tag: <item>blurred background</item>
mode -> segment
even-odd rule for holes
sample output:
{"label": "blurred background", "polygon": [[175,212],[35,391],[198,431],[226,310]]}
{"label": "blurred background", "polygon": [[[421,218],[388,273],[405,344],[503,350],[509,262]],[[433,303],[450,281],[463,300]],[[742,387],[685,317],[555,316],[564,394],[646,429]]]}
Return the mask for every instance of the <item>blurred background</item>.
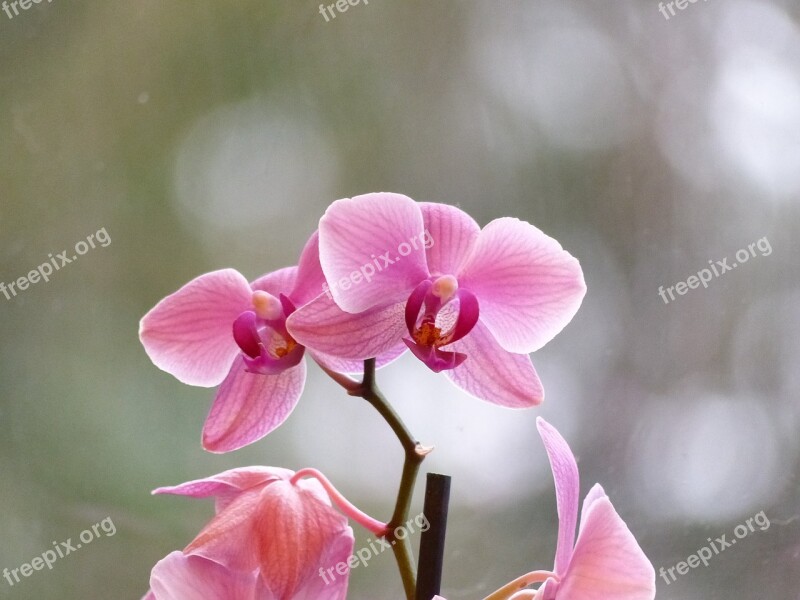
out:
{"label": "blurred background", "polygon": [[[211,502],[148,495],[151,489],[250,464],[320,468],[351,498],[377,517],[389,518],[403,455],[387,427],[366,403],[346,396],[314,366],[298,409],[280,430],[245,450],[217,457],[201,450],[199,434],[214,392],[185,386],[152,365],[137,340],[138,319],[161,298],[203,272],[232,266],[251,278],[294,262],[325,208],[336,198],[383,190],[460,206],[483,224],[506,214],[528,220],[559,240],[583,265],[589,290],[579,314],[560,336],[533,356],[548,395],[541,409],[510,412],[468,397],[414,360],[402,359],[379,373],[379,383],[422,443],[437,445],[423,468],[454,477],[443,594],[450,600],[475,600],[528,570],[552,567],[557,526],[553,483],[534,421],[541,414],[559,428],[579,457],[582,493],[600,481],[656,568],[673,565],[762,510],[772,523],[670,584],[658,577],[658,599],[800,598],[800,406],[800,266],[800,10],[794,0],[701,1],[663,14],[654,0],[574,1],[369,0],[325,20],[314,2],[52,1],[0,19],[0,280],[8,284],[104,227],[111,239],[14,297],[0,296],[0,568],[14,568],[109,516],[118,533],[95,541],[13,587],[0,578],[0,597],[26,599],[141,598],[153,563],[189,541],[213,511]],[[398,600],[402,586],[388,552],[352,573],[350,598]],[[772,249],[667,304],[657,292],[764,238]],[[411,513],[422,510],[422,484]]]}

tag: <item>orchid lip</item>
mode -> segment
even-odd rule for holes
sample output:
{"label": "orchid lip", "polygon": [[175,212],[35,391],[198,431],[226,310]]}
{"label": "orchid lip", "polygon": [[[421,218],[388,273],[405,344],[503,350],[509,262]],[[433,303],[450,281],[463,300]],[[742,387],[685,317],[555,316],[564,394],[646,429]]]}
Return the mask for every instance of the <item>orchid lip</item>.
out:
{"label": "orchid lip", "polygon": [[[470,291],[459,287],[457,279],[451,275],[446,275],[433,279],[425,279],[410,293],[405,309],[405,318],[410,337],[403,340],[415,356],[436,372],[453,369],[460,365],[468,357],[464,354],[439,349],[465,337],[477,324],[480,312],[477,298]],[[452,316],[457,310],[457,316]]]}
{"label": "orchid lip", "polygon": [[238,316],[233,325],[233,336],[242,353],[247,370],[253,373],[268,375],[279,373],[297,365],[303,358],[305,347],[296,342],[286,329],[286,317],[295,310],[293,303],[282,293],[278,299],[264,291],[255,291],[253,295],[254,310],[246,310]]}

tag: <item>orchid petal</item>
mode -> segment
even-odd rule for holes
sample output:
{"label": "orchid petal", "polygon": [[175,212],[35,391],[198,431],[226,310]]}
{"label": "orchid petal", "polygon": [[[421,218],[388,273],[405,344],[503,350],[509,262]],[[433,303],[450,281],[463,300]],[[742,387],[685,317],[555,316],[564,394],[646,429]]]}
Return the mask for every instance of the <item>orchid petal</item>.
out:
{"label": "orchid petal", "polygon": [[329,548],[339,535],[347,529],[347,519],[332,508],[321,502],[308,490],[296,487],[288,482],[277,482],[268,486],[264,491],[258,516],[254,524],[258,558],[262,578],[267,587],[279,598],[291,598],[312,577],[317,578],[320,563]]}
{"label": "orchid petal", "polygon": [[577,465],[573,454],[567,443],[558,431],[539,416],[536,421],[538,430],[548,455],[555,483],[558,515],[559,521],[557,550],[555,561],[555,571],[561,578],[567,570],[572,554],[578,513],[579,475]]}
{"label": "orchid petal", "polygon": [[[359,375],[363,373],[364,361],[359,359],[347,359],[319,352],[309,350],[309,353],[316,362],[328,369],[342,374]],[[392,348],[381,354],[376,359],[376,370],[384,367],[393,362],[407,350],[406,346],[400,340]]]}
{"label": "orchid petal", "polygon": [[140,326],[140,339],[148,355],[155,365],[186,384],[207,387],[216,386],[224,379],[239,350],[231,334],[231,326],[239,314],[250,307],[252,291],[244,276],[231,269],[225,269],[200,276],[162,300],[141,319]]}
{"label": "orchid petal", "polygon": [[494,338],[491,332],[479,321],[468,335],[442,349],[464,353],[468,357],[456,368],[444,372],[455,385],[478,398],[507,408],[527,408],[540,404],[544,396],[542,385],[528,354],[515,354],[505,351]]}
{"label": "orchid petal", "polygon": [[[326,550],[312,570],[314,576],[309,576],[306,582],[296,593],[294,598],[304,598],[316,600],[344,600],[347,594],[349,579],[349,568],[343,576],[335,570],[339,563],[346,564],[349,558],[353,555],[354,541],[353,528],[347,527],[330,542]],[[321,575],[320,568],[326,576]]]}
{"label": "orchid petal", "polygon": [[[403,195],[387,193],[375,193],[336,201],[328,209],[320,221],[319,232],[320,261],[334,300],[345,312],[358,313],[373,307],[396,303],[405,300],[411,289],[428,276],[425,253],[422,240],[424,226],[421,212],[416,202]],[[401,256],[401,245],[410,247],[407,256]]]}
{"label": "orchid petal", "polygon": [[315,231],[306,244],[302,252],[298,263],[296,283],[293,288],[286,288],[292,290],[289,295],[298,307],[310,301],[323,292],[326,281],[319,258],[319,232]]}
{"label": "orchid petal", "polygon": [[469,257],[480,233],[480,226],[467,214],[458,208],[449,205],[436,203],[419,203],[423,215],[425,231],[429,236],[425,241],[430,246],[427,250],[427,262],[430,273],[435,276],[450,274],[458,276],[465,262]]}
{"label": "orchid petal", "polygon": [[218,512],[224,509],[236,495],[244,491],[280,479],[290,479],[294,472],[284,468],[252,466],[248,467],[232,469],[210,477],[191,481],[174,486],[167,486],[158,488],[151,493],[155,495],[168,494],[199,498],[216,497],[216,511]]}
{"label": "orchid petal", "polygon": [[482,320],[492,332],[502,347],[511,352],[530,353],[542,347],[566,326],[576,313],[583,299],[586,289],[580,264],[557,241],[530,224],[513,218],[502,218],[491,222],[482,230],[471,256],[459,277],[459,284],[473,292],[479,299]]}
{"label": "orchid petal", "polygon": [[256,597],[257,573],[235,573],[216,563],[197,556],[187,556],[180,552],[173,552],[156,564],[151,573],[152,600],[206,600],[210,599],[239,600],[263,600]]}
{"label": "orchid petal", "polygon": [[290,266],[266,274],[260,277],[251,283],[252,290],[259,290],[264,291],[276,297],[282,294],[288,294],[296,284],[298,272],[298,267]]}
{"label": "orchid petal", "polygon": [[587,519],[588,510],[595,501],[601,498],[606,498],[607,496],[602,486],[597,482],[590,490],[583,501],[579,528],[579,532],[581,531]]}
{"label": "orchid petal", "polygon": [[199,556],[218,563],[230,569],[247,572],[253,571],[259,567],[257,538],[254,533],[266,490],[282,482],[275,482],[248,489],[233,497],[225,507],[219,511],[184,550],[184,554]]}
{"label": "orchid petal", "polygon": [[239,357],[234,363],[229,375],[219,389],[204,426],[203,433],[203,447],[210,452],[223,453],[238,449],[260,439],[281,425],[293,411],[302,393],[306,377],[305,361],[275,374],[263,375],[246,371],[243,357]]}
{"label": "orchid petal", "polygon": [[327,295],[321,294],[316,299],[297,310],[287,320],[287,328],[291,336],[300,343],[309,348],[321,353],[347,359],[362,360],[389,354],[396,357],[397,346],[405,330],[404,315],[404,303],[400,303],[373,309],[357,314],[351,314],[343,311]]}
{"label": "orchid petal", "polygon": [[559,587],[559,582],[552,577],[547,579],[537,591],[536,600],[556,600]]}
{"label": "orchid petal", "polygon": [[606,600],[652,600],[655,596],[655,570],[639,546],[636,540],[607,497],[603,496],[595,499],[588,508],[575,547],[570,566],[562,578],[558,595],[571,600],[593,600],[600,597]]}

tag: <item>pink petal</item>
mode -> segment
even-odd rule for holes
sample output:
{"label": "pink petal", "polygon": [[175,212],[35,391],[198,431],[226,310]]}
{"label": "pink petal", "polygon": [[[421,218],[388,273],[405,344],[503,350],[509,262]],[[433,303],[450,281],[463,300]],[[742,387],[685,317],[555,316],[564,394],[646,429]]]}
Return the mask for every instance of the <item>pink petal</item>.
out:
{"label": "pink petal", "polygon": [[[353,529],[347,527],[332,540],[319,562],[313,569],[314,576],[307,579],[304,585],[297,591],[296,598],[306,598],[316,600],[344,600],[347,594],[349,579],[349,568],[341,576],[336,570],[340,563],[346,565],[349,558],[353,553],[354,543]],[[344,567],[339,567],[344,571]]]}
{"label": "pink petal", "polygon": [[404,311],[404,303],[398,303],[378,309],[378,308],[354,315],[343,311],[329,298],[323,294],[294,312],[287,321],[287,329],[294,339],[310,349],[320,353],[347,359],[362,360],[388,354],[393,355],[405,332]]}
{"label": "pink petal", "polygon": [[217,386],[225,377],[235,357],[239,351],[232,336],[232,324],[239,314],[250,306],[252,291],[244,277],[233,269],[225,269],[200,276],[162,300],[141,319],[140,326],[140,339],[148,355],[156,366],[168,372],[184,383],[207,387]]}
{"label": "pink petal", "polygon": [[325,290],[324,286],[326,282],[319,259],[319,234],[316,230],[307,242],[301,254],[298,265],[297,278],[294,288],[289,295],[293,301],[298,307],[312,300]]}
{"label": "pink petal", "polygon": [[508,408],[527,408],[540,404],[544,396],[543,388],[529,356],[525,354],[514,354],[506,351],[500,346],[486,327],[479,321],[469,334],[460,340],[447,346],[445,350],[458,352],[466,354],[466,360],[454,369],[444,372],[454,384],[477,398]]}
{"label": "pink petal", "polygon": [[548,578],[537,591],[536,600],[556,600],[559,584],[554,578]]}
{"label": "pink petal", "polygon": [[260,290],[265,291],[276,297],[281,294],[288,295],[295,285],[297,278],[297,267],[292,266],[283,268],[264,275],[252,282],[251,287],[254,290]]}
{"label": "pink petal", "polygon": [[[357,313],[376,306],[383,306],[405,300],[413,287],[428,276],[424,246],[422,242],[424,225],[420,209],[416,202],[403,195],[387,193],[376,193],[336,201],[328,209],[320,221],[319,233],[320,259],[333,299],[346,312]],[[384,256],[390,261],[387,265]]]}
{"label": "pink petal", "polygon": [[559,586],[559,597],[575,600],[593,600],[600,597],[606,600],[652,600],[655,596],[655,571],[634,537],[607,497],[596,498],[589,506],[576,543],[571,563]]}
{"label": "pink petal", "polygon": [[246,490],[232,498],[223,510],[219,511],[184,550],[184,554],[199,556],[218,563],[230,569],[246,572],[253,571],[259,567],[258,552],[258,541],[255,532],[256,526],[266,490],[281,483],[289,483],[282,480],[274,482]]}
{"label": "pink petal", "polygon": [[196,498],[217,497],[216,508],[218,512],[226,507],[234,497],[243,491],[280,479],[290,479],[294,472],[287,469],[271,467],[253,466],[249,467],[232,469],[207,478],[191,481],[175,486],[160,487],[153,491],[154,495],[166,494],[186,496]]}
{"label": "pink petal", "polygon": [[559,525],[557,549],[555,561],[555,572],[561,577],[567,570],[573,550],[578,510],[579,480],[578,468],[573,454],[567,443],[557,430],[543,419],[538,416],[537,421],[537,427],[548,455],[555,483]]}
{"label": "pink petal", "polygon": [[481,232],[469,261],[464,267],[458,283],[478,296],[480,303],[481,318],[506,350],[519,353],[530,353],[542,347],[566,326],[578,310],[586,290],[581,267],[577,260],[561,248],[558,242],[530,224],[513,218],[502,218],[491,222]]}
{"label": "pink petal", "polygon": [[579,533],[582,529],[584,524],[587,520],[587,513],[592,504],[597,500],[603,498],[607,498],[605,491],[599,483],[596,483],[590,490],[583,501],[581,512],[581,516],[579,528]]}
{"label": "pink petal", "polygon": [[436,203],[419,203],[423,215],[425,230],[429,235],[425,239],[426,245],[430,246],[427,250],[427,262],[430,273],[435,276],[450,274],[458,276],[464,264],[469,257],[480,233],[480,227],[469,215],[457,208],[449,205]]}
{"label": "pink petal", "polygon": [[263,494],[258,516],[254,524],[258,558],[264,583],[278,598],[290,598],[311,581],[316,585],[321,561],[343,533],[348,530],[347,519],[332,508],[319,501],[315,495],[307,490],[294,486],[288,482],[277,482],[267,487]]}
{"label": "pink petal", "polygon": [[141,600],[158,600],[154,594],[150,589],[148,592]]}
{"label": "pink petal", "polygon": [[[343,374],[358,375],[363,374],[363,365],[364,361],[359,359],[347,359],[331,355],[309,350],[309,352],[315,361],[329,369]],[[406,345],[399,341],[395,346],[391,348],[386,352],[377,357],[376,364],[376,368],[381,368],[393,362],[407,350]]]}
{"label": "pink petal", "polygon": [[247,574],[230,572],[222,566],[200,557],[186,556],[180,552],[173,552],[156,564],[151,573],[152,600],[266,600],[262,597],[256,597],[257,577],[255,572]]}
{"label": "pink petal", "polygon": [[260,439],[282,424],[289,416],[297,404],[305,384],[306,374],[305,361],[274,375],[255,374],[246,371],[243,358],[239,357],[235,361],[230,373],[219,389],[204,426],[203,435],[203,447],[210,452],[221,453],[238,449]]}

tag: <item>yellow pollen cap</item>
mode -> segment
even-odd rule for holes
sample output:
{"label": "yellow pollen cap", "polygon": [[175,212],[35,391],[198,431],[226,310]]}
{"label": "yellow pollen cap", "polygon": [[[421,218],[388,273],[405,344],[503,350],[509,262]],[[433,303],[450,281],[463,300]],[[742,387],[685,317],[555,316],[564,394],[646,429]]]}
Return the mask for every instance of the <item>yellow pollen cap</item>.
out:
{"label": "yellow pollen cap", "polygon": [[446,301],[453,297],[453,296],[458,289],[458,280],[452,275],[445,275],[436,279],[433,283],[431,291],[434,295],[440,298],[444,301]]}
{"label": "yellow pollen cap", "polygon": [[252,304],[258,317],[265,320],[273,320],[279,318],[283,313],[283,308],[279,299],[265,291],[258,290],[252,293]]}

